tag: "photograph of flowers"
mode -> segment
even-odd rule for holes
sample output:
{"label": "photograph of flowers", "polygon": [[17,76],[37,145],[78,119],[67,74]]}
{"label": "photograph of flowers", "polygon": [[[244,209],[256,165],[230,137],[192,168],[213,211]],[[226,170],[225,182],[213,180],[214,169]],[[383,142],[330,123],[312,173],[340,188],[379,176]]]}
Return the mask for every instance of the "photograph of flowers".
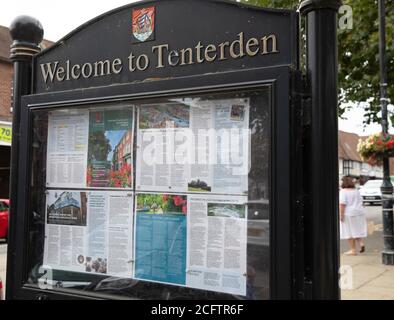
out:
{"label": "photograph of flowers", "polygon": [[187,215],[187,196],[185,195],[154,194],[144,194],[142,193],[137,195],[137,213],[156,214],[177,214]]}
{"label": "photograph of flowers", "polygon": [[132,129],[133,123],[133,109],[126,109],[106,111],[91,111],[89,118],[89,138],[88,155],[87,178],[87,187],[93,187],[132,188],[133,140],[133,133]]}

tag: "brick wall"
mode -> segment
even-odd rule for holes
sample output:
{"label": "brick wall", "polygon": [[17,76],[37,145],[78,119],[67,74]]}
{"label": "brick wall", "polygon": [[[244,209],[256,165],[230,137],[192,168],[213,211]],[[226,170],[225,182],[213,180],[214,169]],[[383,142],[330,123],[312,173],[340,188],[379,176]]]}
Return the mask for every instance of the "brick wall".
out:
{"label": "brick wall", "polygon": [[12,83],[13,71],[12,64],[6,62],[0,61],[0,120],[5,121],[12,121],[12,113],[10,112],[11,102],[11,87]]}

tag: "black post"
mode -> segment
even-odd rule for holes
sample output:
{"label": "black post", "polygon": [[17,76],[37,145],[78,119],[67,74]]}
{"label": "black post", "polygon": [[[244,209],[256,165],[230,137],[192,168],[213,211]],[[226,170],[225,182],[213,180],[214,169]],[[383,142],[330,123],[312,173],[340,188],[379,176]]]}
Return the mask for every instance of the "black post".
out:
{"label": "black post", "polygon": [[[393,186],[390,179],[389,158],[385,157],[383,160],[383,182],[381,187],[382,197],[383,230],[384,246],[382,253],[382,262],[386,265],[394,265],[394,234],[393,211],[393,204],[391,198],[393,191]],[[387,71],[386,48],[385,23],[385,4],[384,0],[379,0],[378,4],[379,16],[379,48],[380,70],[380,98],[382,114],[382,119],[381,123],[383,136],[388,137],[388,125],[387,106],[388,102],[387,95]]]}
{"label": "black post", "polygon": [[[39,45],[43,38],[43,29],[41,23],[37,20],[28,16],[19,16],[11,23],[10,32],[13,42],[10,49],[10,57],[13,62],[14,73],[13,82],[13,112],[12,135],[11,160],[10,195],[9,247],[14,248],[18,240],[15,238],[16,230],[16,217],[18,210],[18,201],[17,197],[18,183],[19,144],[20,136],[20,118],[21,96],[31,93],[31,64],[33,56],[40,51]],[[13,270],[16,270],[14,265],[7,263],[7,285],[6,289],[7,293],[7,298],[12,296]],[[16,261],[14,252],[8,249],[8,261]]]}
{"label": "black post", "polygon": [[337,12],[341,4],[341,0],[306,0],[301,3],[300,8],[301,15],[306,16],[306,44],[307,62],[306,66],[311,85],[311,96],[312,102],[311,117],[311,129],[309,157],[311,165],[304,178],[309,182],[311,201],[309,209],[305,217],[306,233],[305,242],[310,244],[306,249],[305,263],[306,267],[305,280],[308,287],[305,298],[310,299],[339,299],[340,295],[338,282],[339,262],[339,236],[338,195],[339,191],[338,174],[338,159],[337,86],[338,63],[337,58]]}

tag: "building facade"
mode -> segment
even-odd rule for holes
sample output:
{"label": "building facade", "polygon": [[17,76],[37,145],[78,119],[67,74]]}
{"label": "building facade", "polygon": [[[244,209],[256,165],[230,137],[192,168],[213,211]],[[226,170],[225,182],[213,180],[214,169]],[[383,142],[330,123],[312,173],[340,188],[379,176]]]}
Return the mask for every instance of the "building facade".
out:
{"label": "building facade", "polygon": [[13,67],[9,56],[11,41],[8,28],[0,26],[0,198],[8,198],[9,188],[10,164],[11,137],[12,127],[12,89]]}
{"label": "building facade", "polygon": [[116,171],[121,169],[124,165],[131,165],[132,163],[131,151],[132,145],[132,132],[130,131],[126,131],[119,143],[114,149],[113,151],[112,170]]}
{"label": "building facade", "polygon": [[342,131],[338,131],[338,141],[339,181],[344,176],[350,176],[358,179],[361,185],[367,181],[371,179],[381,179],[383,176],[383,168],[380,166],[372,166],[363,160],[360,155],[357,151],[357,146],[360,139],[364,139],[366,137],[361,137],[354,133],[350,133]]}
{"label": "building facade", "polygon": [[[13,76],[13,64],[9,57],[10,55],[10,47],[12,42],[8,27],[0,26],[0,198],[9,198],[9,180],[10,172],[11,150],[12,128],[12,98]],[[43,49],[51,45],[52,42],[44,40],[41,45]]]}

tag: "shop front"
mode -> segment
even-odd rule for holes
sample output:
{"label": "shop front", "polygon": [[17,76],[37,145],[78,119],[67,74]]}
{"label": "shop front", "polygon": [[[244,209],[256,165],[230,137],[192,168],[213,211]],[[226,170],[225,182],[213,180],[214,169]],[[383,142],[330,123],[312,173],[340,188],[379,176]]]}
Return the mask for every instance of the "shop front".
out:
{"label": "shop front", "polygon": [[0,121],[0,199],[9,199],[9,180],[10,174],[11,152],[12,130],[12,126],[11,122]]}

